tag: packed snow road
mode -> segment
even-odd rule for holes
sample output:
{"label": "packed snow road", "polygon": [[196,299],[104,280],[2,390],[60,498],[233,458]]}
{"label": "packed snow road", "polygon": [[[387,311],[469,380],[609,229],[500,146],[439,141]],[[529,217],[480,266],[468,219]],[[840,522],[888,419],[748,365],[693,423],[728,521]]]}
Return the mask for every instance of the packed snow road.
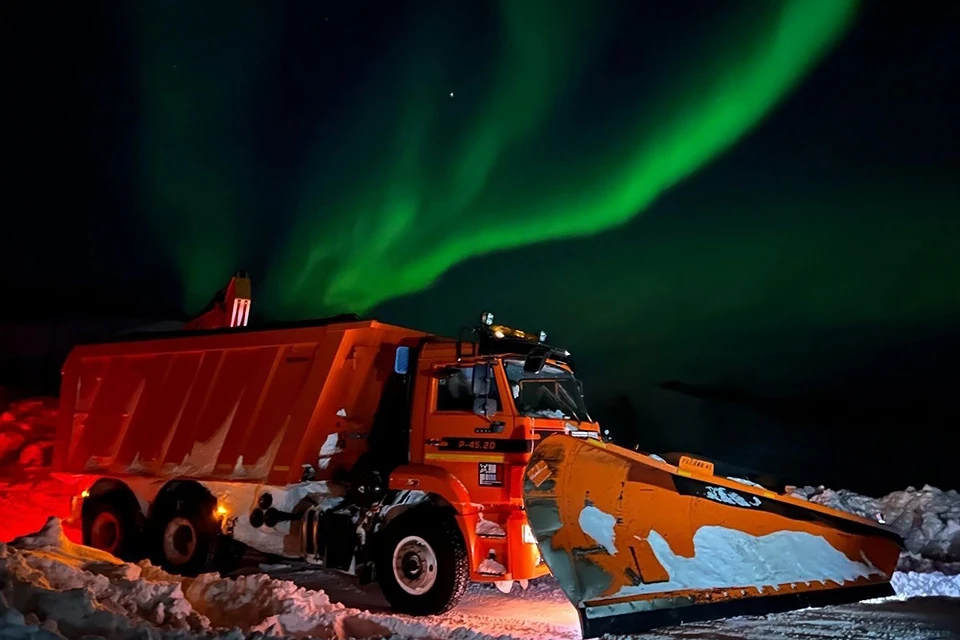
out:
{"label": "packed snow road", "polygon": [[[576,611],[550,578],[532,582],[527,590],[516,588],[509,594],[503,594],[492,586],[472,584],[458,607],[444,615],[428,618],[430,625],[453,631],[459,627],[469,628],[487,635],[515,638],[580,638],[579,624]],[[265,567],[272,577],[292,581],[308,589],[325,591],[332,599],[347,606],[388,614],[390,609],[375,585],[360,587],[352,580],[340,575],[298,566]]]}
{"label": "packed snow road", "polygon": [[[687,625],[644,634],[643,639],[657,638],[780,640],[850,640],[862,638],[872,640],[908,640],[960,638],[960,599],[947,597],[901,597],[872,602],[756,617],[745,617]],[[454,610],[443,616],[419,620],[440,632],[453,633],[459,628],[472,629],[479,634],[501,638],[574,640],[581,638],[576,611],[550,577],[532,582],[526,591],[516,588],[507,595],[490,586],[472,585],[463,602]],[[347,606],[386,614],[388,606],[375,587],[360,587],[346,578],[300,565],[263,566],[271,576],[314,590],[323,590],[332,599]],[[960,577],[937,574],[898,574],[897,587],[901,594],[928,593],[960,595]]]}

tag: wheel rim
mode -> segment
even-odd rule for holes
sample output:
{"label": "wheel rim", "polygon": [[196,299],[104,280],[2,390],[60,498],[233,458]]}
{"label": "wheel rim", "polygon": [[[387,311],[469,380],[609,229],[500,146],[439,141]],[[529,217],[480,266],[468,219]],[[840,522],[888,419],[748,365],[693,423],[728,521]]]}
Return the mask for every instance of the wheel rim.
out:
{"label": "wheel rim", "polygon": [[107,512],[102,512],[97,514],[91,526],[90,539],[90,546],[102,550],[112,553],[119,547],[121,526],[118,519],[113,513]]}
{"label": "wheel rim", "polygon": [[164,555],[172,564],[181,565],[191,561],[197,546],[197,537],[193,526],[187,518],[177,517],[171,520],[165,528],[163,538]]}
{"label": "wheel rim", "polygon": [[395,548],[393,555],[393,570],[395,579],[403,590],[412,595],[424,595],[435,585],[437,573],[437,561],[435,552],[429,544],[422,538],[418,536],[407,536],[400,541]]}

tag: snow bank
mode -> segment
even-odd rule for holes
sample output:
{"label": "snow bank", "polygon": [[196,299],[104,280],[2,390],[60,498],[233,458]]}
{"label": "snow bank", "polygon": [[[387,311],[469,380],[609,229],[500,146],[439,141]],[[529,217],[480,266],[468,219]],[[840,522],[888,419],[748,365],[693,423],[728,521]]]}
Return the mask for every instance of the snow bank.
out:
{"label": "snow bank", "polygon": [[150,567],[121,563],[107,554],[71,543],[63,534],[59,520],[51,518],[39,533],[16,539],[8,545],[0,545],[0,579],[4,585],[0,606],[5,610],[0,621],[0,634],[4,637],[29,637],[35,630],[42,638],[57,632],[69,638],[87,635],[112,637],[143,627],[155,627],[174,632],[202,631],[210,628],[209,622],[201,617],[185,599],[179,582]]}
{"label": "snow bank", "polygon": [[879,500],[844,490],[835,491],[821,487],[793,488],[792,495],[871,519],[881,516],[883,521],[898,531],[904,538],[906,551],[901,557],[899,569],[903,571],[940,571],[953,574],[960,573],[960,494],[954,490],[944,491],[928,485],[919,490],[912,487],[892,493]]}
{"label": "snow bank", "polygon": [[6,476],[16,471],[20,474],[33,470],[49,467],[51,462],[57,422],[58,401],[54,398],[35,398],[13,402],[4,410],[0,412],[0,469]]}
{"label": "snow bank", "polygon": [[899,571],[894,573],[891,582],[897,595],[904,598],[914,597],[935,596],[960,598],[960,575],[948,575],[941,572],[922,573],[914,572],[903,572]]}
{"label": "snow bank", "polygon": [[124,563],[103,552],[72,543],[64,536],[59,519],[50,518],[39,532],[0,545],[0,638],[36,640],[86,638],[181,640],[200,637],[234,639],[273,637],[336,639],[357,638],[423,638],[477,640],[488,637],[461,627],[451,629],[404,617],[370,614],[335,603],[322,591],[310,590],[260,574],[227,579],[211,573],[193,579],[173,576],[145,562],[137,564]]}

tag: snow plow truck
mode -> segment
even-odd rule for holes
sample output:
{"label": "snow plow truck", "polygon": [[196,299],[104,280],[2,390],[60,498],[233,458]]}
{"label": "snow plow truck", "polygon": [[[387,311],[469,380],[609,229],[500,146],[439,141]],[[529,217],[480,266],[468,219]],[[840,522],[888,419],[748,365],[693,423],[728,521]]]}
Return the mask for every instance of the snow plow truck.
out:
{"label": "snow plow truck", "polygon": [[240,271],[195,320],[172,330],[130,334],[109,342],[75,346],[62,368],[61,404],[54,463],[55,473],[76,488],[72,515],[82,530],[83,542],[132,562],[146,558],[174,573],[228,572],[246,547],[351,574],[363,582],[376,581],[394,610],[415,615],[441,614],[456,605],[469,581],[493,582],[502,590],[552,572],[579,613],[584,636],[633,632],[695,620],[847,602],[887,595],[902,541],[885,525],[794,498],[744,479],[730,479],[721,464],[693,456],[649,456],[606,442],[588,412],[567,350],[546,343],[546,337],[496,324],[491,313],[453,339],[350,315],[275,325],[249,326],[250,280]]}

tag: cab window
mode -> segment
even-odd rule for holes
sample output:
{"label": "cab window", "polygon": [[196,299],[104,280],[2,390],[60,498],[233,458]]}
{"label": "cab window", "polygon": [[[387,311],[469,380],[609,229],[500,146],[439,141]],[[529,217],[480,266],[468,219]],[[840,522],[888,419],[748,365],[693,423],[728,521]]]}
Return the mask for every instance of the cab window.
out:
{"label": "cab window", "polygon": [[[437,380],[436,411],[468,412],[473,414],[475,397],[472,391],[473,385],[473,367],[457,367],[455,370]],[[490,390],[487,398],[495,402],[497,412],[502,409],[495,376],[490,380]]]}

